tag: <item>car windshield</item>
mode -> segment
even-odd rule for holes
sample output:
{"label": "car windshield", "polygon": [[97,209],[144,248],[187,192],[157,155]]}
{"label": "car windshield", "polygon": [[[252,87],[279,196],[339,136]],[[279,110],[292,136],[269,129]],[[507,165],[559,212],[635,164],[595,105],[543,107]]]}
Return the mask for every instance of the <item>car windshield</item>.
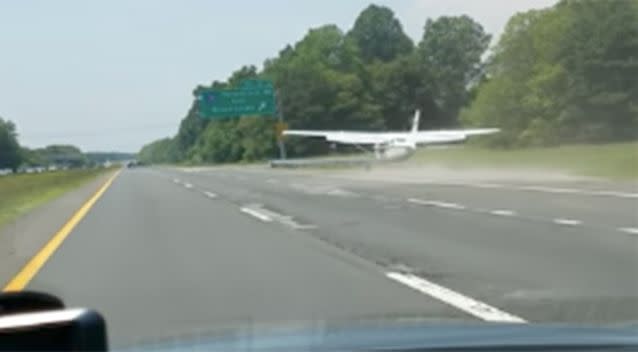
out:
{"label": "car windshield", "polygon": [[68,306],[94,308],[106,317],[111,343],[115,346],[219,329],[369,323],[479,324],[492,323],[609,327],[638,322],[638,0],[499,0],[151,1],[1,1],[0,7],[0,287],[6,291],[34,290],[58,295]]}

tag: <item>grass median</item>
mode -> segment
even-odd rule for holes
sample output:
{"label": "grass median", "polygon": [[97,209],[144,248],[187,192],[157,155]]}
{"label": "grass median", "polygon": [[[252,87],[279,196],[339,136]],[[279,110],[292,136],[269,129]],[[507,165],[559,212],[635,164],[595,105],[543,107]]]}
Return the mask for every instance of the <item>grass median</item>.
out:
{"label": "grass median", "polygon": [[22,214],[36,207],[86,183],[114,169],[92,169],[90,170],[72,170],[49,172],[34,174],[24,174],[0,176],[0,227],[12,221]]}
{"label": "grass median", "polygon": [[486,149],[468,145],[448,148],[426,148],[418,151],[409,162],[417,164],[432,164],[455,168],[468,168],[523,169],[547,169],[561,171],[572,174],[622,180],[638,180],[638,142],[621,143],[594,145],[574,145],[546,148],[539,148],[503,150]]}

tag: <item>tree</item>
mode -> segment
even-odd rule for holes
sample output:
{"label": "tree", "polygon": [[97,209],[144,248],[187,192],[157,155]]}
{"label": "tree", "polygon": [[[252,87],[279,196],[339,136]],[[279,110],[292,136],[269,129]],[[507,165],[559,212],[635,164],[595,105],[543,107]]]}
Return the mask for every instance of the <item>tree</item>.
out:
{"label": "tree", "polygon": [[170,138],[165,138],[153,142],[143,146],[138,155],[139,160],[145,163],[172,163],[180,160],[177,144],[175,140]]}
{"label": "tree", "polygon": [[389,62],[402,55],[410,53],[414,46],[411,40],[403,31],[402,25],[394,15],[392,10],[384,6],[370,5],[360,13],[355,22],[353,27],[346,36],[355,43],[359,49],[362,58],[367,64],[377,60],[384,62]]}
{"label": "tree", "polygon": [[17,134],[15,126],[11,121],[6,121],[0,118],[0,169],[9,168],[15,172],[20,164],[22,160],[21,161],[22,152],[17,140]]}
{"label": "tree", "polygon": [[638,81],[634,78],[638,76],[638,2],[630,0],[604,1],[583,0],[585,1],[564,1],[558,4],[555,11],[563,17],[565,22],[563,35],[558,37],[554,49],[566,73],[566,83],[569,89],[565,90],[565,106],[561,112],[559,124],[565,129],[576,130],[575,138],[581,140],[603,141],[613,139],[629,139],[638,137]]}
{"label": "tree", "polygon": [[41,167],[47,165],[48,163],[43,153],[43,149],[31,149],[24,147],[21,149],[21,153],[22,165],[32,167],[39,166]]}
{"label": "tree", "polygon": [[[530,108],[529,99],[524,99],[531,94],[530,86],[524,83],[532,76],[538,60],[535,37],[533,29],[545,11],[532,10],[527,12],[514,15],[508,22],[498,44],[494,49],[487,66],[487,81],[482,85],[469,109],[461,112],[461,118],[465,123],[480,126],[493,126],[502,128],[504,131],[488,139],[494,144],[505,147],[520,144],[520,137],[528,126],[527,121],[535,114]],[[543,123],[537,123],[537,126],[549,126]],[[544,141],[537,141],[531,144],[542,144]]]}
{"label": "tree", "polygon": [[[286,120],[291,128],[364,129],[379,129],[383,127],[380,105],[375,102],[365,78],[365,68],[359,56],[359,52],[352,42],[347,40],[341,31],[333,24],[309,30],[306,36],[292,47],[288,47],[281,51],[279,57],[266,62],[263,75],[273,80],[279,93],[279,102]],[[286,142],[291,155],[305,155],[327,151],[328,145],[307,140],[303,141],[291,139]]]}
{"label": "tree", "polygon": [[44,159],[46,163],[60,165],[64,165],[70,167],[79,167],[84,166],[87,162],[87,158],[78,147],[71,145],[49,145],[39,151],[40,155]]}
{"label": "tree", "polygon": [[[202,131],[205,129],[209,122],[209,120],[203,118],[198,114],[196,105],[193,103],[186,116],[181,120],[178,132],[175,138],[175,152],[181,156],[186,156],[190,150],[195,144]],[[196,95],[196,91],[201,88],[197,87],[192,95]]]}
{"label": "tree", "polygon": [[416,109],[420,109],[422,114],[421,127],[441,127],[445,123],[436,119],[440,115],[434,103],[434,87],[430,70],[419,59],[417,55],[411,54],[397,59],[388,63],[377,63],[369,66],[373,93],[376,102],[380,104],[385,127],[392,130],[407,130],[410,125],[410,118]]}
{"label": "tree", "polygon": [[433,90],[435,103],[440,115],[437,119],[446,125],[456,124],[459,110],[469,102],[469,89],[472,84],[478,83],[483,72],[482,57],[490,42],[491,36],[485,33],[483,27],[468,16],[464,15],[455,17],[441,17],[435,20],[427,19],[422,39],[418,46],[418,53],[424,65],[428,67],[434,86]]}
{"label": "tree", "polygon": [[567,142],[594,142],[624,140],[638,138],[638,81],[632,78],[638,75],[638,3],[629,0],[607,1],[570,1],[566,0],[549,9],[518,14],[510,19],[503,34],[492,55],[488,69],[489,80],[479,91],[471,108],[463,112],[463,120],[469,123],[498,126],[504,129],[493,141],[503,145],[548,145]]}

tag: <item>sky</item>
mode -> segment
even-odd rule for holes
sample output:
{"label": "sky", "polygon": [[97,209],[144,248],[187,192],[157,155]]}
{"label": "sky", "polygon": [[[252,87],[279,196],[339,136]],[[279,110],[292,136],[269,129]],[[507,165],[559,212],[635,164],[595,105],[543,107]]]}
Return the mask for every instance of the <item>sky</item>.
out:
{"label": "sky", "polygon": [[[336,23],[344,32],[350,29],[359,12],[370,4],[371,0],[233,0],[112,0],[96,1],[74,0],[0,0],[0,117],[13,121],[17,126],[20,144],[32,148],[53,144],[73,144],[85,151],[113,151],[136,152],[145,144],[156,139],[175,135],[180,121],[185,115],[193,100],[192,91],[195,86],[225,79],[235,70],[246,64],[261,65],[265,59],[275,56],[285,45],[298,42],[310,28]],[[517,12],[554,5],[556,0],[378,0],[373,3],[390,7],[403,25],[406,33],[417,43],[421,37],[426,19],[447,15],[468,15],[483,25],[487,32],[498,37],[510,16]]]}

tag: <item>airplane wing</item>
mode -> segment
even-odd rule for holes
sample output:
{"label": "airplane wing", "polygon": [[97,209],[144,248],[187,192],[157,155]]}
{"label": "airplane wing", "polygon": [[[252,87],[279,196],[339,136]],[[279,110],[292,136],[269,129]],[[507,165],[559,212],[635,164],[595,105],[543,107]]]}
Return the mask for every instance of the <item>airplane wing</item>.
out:
{"label": "airplane wing", "polygon": [[418,131],[412,132],[410,139],[417,144],[427,144],[446,143],[457,142],[466,140],[470,136],[491,134],[499,132],[501,130],[494,128],[486,128],[482,129],[475,129],[453,130]]}
{"label": "airplane wing", "polygon": [[369,145],[383,144],[398,139],[406,140],[418,144],[426,144],[447,143],[463,141],[470,136],[496,133],[500,129],[489,128],[484,129],[446,130],[424,131],[398,132],[365,132],[343,131],[325,131],[303,130],[288,130],[283,132],[284,135],[291,136],[320,137],[325,139],[330,142],[346,144]]}
{"label": "airplane wing", "polygon": [[361,132],[347,131],[324,131],[302,130],[287,130],[282,133],[287,136],[321,137],[325,139],[329,142],[348,144],[366,145],[369,144],[380,144],[386,142],[392,138],[394,134],[390,133]]}

